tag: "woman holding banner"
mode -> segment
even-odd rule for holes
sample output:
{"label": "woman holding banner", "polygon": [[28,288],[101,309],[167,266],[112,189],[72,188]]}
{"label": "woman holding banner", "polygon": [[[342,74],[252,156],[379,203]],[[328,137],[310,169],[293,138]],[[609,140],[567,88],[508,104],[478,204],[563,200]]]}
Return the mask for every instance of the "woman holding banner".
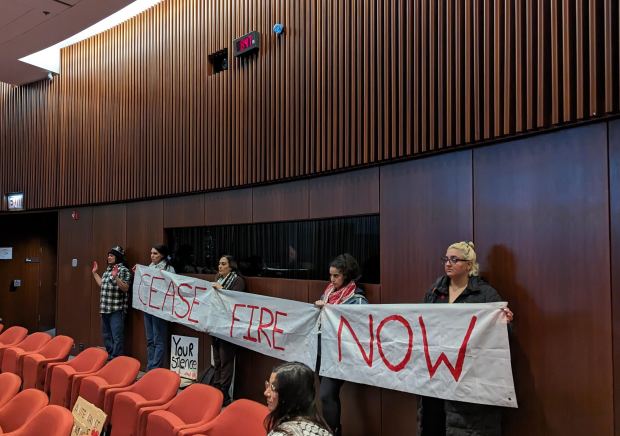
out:
{"label": "woman holding banner", "polygon": [[[492,406],[454,401],[428,397],[420,397],[418,403],[418,432],[419,436],[456,435],[464,435],[497,436],[501,435],[501,409]],[[463,241],[450,245],[441,260],[444,266],[445,275],[441,276],[425,294],[424,303],[482,303],[503,301],[497,291],[478,276],[479,270],[473,243]],[[513,314],[509,308],[503,309],[507,321],[512,322]]]}
{"label": "woman holding banner", "polygon": [[[165,366],[165,359],[168,341],[168,322],[161,318],[144,312],[144,321],[147,344],[147,371],[156,368],[161,368]],[[175,269],[169,263],[169,250],[166,245],[160,244],[152,247],[150,253],[151,263],[149,267],[174,273]]]}
{"label": "woman holding banner", "polygon": [[[224,405],[228,405],[231,401],[229,392],[232,381],[236,351],[236,346],[233,344],[218,338],[212,337],[212,345],[214,365],[215,372],[213,378],[212,385],[222,391],[224,395]],[[238,266],[236,261],[232,255],[225,254],[221,257],[218,264],[218,273],[213,287],[217,290],[223,290],[245,291],[245,282],[242,276],[238,272]]]}
{"label": "woman holding banner", "polygon": [[[331,262],[329,270],[330,282],[325,289],[320,299],[315,302],[315,306],[321,308],[327,304],[367,304],[368,302],[361,288],[358,288],[356,282],[361,276],[359,265],[355,258],[349,254],[345,253],[338,256]],[[323,414],[334,435],[338,436],[342,434],[342,430],[340,422],[341,408],[339,394],[344,381],[327,377],[321,377],[320,386],[320,395]],[[316,372],[320,372],[321,342],[319,338],[318,345],[317,367]]]}
{"label": "woman holding banner", "polygon": [[268,381],[265,381],[265,388],[264,395],[267,401],[267,406],[270,412],[265,420],[265,427],[269,436],[329,436],[333,434],[327,430],[327,425],[318,411],[316,401],[314,372],[305,364],[297,362],[286,362],[274,368]]}

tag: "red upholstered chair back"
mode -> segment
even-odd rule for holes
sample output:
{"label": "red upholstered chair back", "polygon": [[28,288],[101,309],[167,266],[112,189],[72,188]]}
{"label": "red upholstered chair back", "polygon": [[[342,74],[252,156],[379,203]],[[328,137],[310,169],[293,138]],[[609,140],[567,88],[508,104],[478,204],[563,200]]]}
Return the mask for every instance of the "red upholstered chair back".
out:
{"label": "red upholstered chair back", "polygon": [[51,340],[51,336],[49,334],[42,332],[36,332],[29,335],[25,338],[19,343],[14,346],[26,352],[38,350]]}
{"label": "red upholstered chair back", "polygon": [[[43,390],[50,394],[50,403],[65,406],[70,406],[73,384],[75,375],[81,376],[94,373],[102,368],[108,358],[108,353],[103,349],[94,347],[90,347],[78,354],[75,358],[61,364],[57,364],[53,363],[48,365],[45,377],[45,386]],[[79,383],[75,383],[76,399],[79,388]],[[55,367],[62,367],[56,370]]]}
{"label": "red upholstered chair back", "polygon": [[11,373],[2,373],[0,376],[0,408],[5,404],[19,392],[21,381],[20,377],[15,374]]}
{"label": "red upholstered chair back", "polygon": [[139,370],[140,362],[133,358],[125,356],[118,356],[109,362],[95,374],[95,375],[104,379],[108,384],[129,383],[134,380]]}
{"label": "red upholstered chair back", "polygon": [[33,415],[48,404],[48,399],[46,394],[39,390],[35,389],[26,389],[16,395],[3,406],[0,410],[0,427],[4,433],[13,431],[25,424]]}
{"label": "red upholstered chair back", "polygon": [[66,436],[70,435],[73,425],[73,417],[70,411],[62,407],[51,405],[45,407],[38,411],[30,421],[22,427],[14,432],[9,433],[5,433],[1,436]]}
{"label": "red upholstered chair back", "polygon": [[264,425],[264,420],[269,412],[265,405],[246,399],[240,399],[233,402],[227,407],[210,424],[199,431],[208,436],[228,436],[233,435],[256,436],[266,436],[266,431]]}
{"label": "red upholstered chair back", "polygon": [[62,335],[58,335],[53,338],[42,347],[38,352],[40,354],[47,358],[66,358],[69,354],[74,343],[73,339],[67,336]]}
{"label": "red upholstered chair back", "polygon": [[103,349],[95,347],[90,347],[81,352],[74,358],[66,363],[68,365],[74,368],[77,373],[88,372],[95,371],[103,367],[108,357],[108,353]]}
{"label": "red upholstered chair back", "polygon": [[221,409],[223,401],[223,393],[218,389],[204,384],[194,383],[188,387],[175,397],[167,410],[177,416],[185,423],[197,423],[201,421],[204,416],[216,416]]}
{"label": "red upholstered chair back", "polygon": [[0,325],[0,331],[1,333],[4,328],[4,326],[1,322]]}
{"label": "red upholstered chair back", "polygon": [[167,369],[161,368],[157,368],[149,371],[126,391],[138,394],[148,401],[152,401],[162,397],[170,397],[174,395],[178,389],[180,382],[180,378],[178,374]]}
{"label": "red upholstered chair back", "polygon": [[0,334],[0,345],[14,345],[22,341],[26,336],[28,332],[25,328],[18,326],[14,326],[9,328]]}

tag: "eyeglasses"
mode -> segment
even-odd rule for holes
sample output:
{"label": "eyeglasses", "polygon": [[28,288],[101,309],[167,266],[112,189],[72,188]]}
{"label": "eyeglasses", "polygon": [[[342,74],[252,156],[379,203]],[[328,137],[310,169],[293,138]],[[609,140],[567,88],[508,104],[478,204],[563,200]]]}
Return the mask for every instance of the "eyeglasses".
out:
{"label": "eyeglasses", "polygon": [[275,393],[277,393],[277,392],[276,388],[274,384],[269,382],[270,381],[266,381],[264,382],[265,390],[269,390]]}
{"label": "eyeglasses", "polygon": [[442,264],[446,264],[444,263],[448,262],[452,265],[456,265],[459,261],[461,261],[465,262],[469,260],[465,259],[457,258],[456,256],[446,257],[448,256],[443,256],[439,258],[442,262]]}

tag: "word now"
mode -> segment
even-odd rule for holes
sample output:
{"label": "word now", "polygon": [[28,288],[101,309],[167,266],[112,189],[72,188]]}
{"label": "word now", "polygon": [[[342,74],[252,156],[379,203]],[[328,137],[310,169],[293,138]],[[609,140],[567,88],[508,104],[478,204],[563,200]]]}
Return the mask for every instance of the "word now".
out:
{"label": "word now", "polygon": [[[368,326],[369,338],[367,346],[368,352],[364,348],[355,331],[346,317],[341,315],[337,333],[338,359],[342,362],[342,338],[344,327],[346,327],[360,351],[362,357],[368,366],[372,368],[375,346],[375,341],[381,360],[390,371],[398,372],[405,368],[412,356],[414,337],[413,330],[406,318],[401,315],[391,315],[384,318],[380,321],[375,332],[373,314],[368,314]],[[422,335],[424,354],[430,378],[434,376],[441,363],[444,363],[452,375],[455,381],[459,380],[463,367],[468,343],[477,320],[477,316],[472,316],[464,337],[459,349],[455,366],[451,363],[443,351],[433,364],[429,351],[427,330],[422,316],[418,316],[418,321]],[[381,332],[390,323],[400,323],[405,329],[407,333],[407,344],[402,360],[396,363],[389,361],[384,352],[382,344]]]}

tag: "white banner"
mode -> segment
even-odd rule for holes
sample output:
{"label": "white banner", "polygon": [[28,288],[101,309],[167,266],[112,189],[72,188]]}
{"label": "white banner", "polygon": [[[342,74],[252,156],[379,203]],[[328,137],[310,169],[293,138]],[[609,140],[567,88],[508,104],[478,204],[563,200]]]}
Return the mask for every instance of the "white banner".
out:
{"label": "white banner", "polygon": [[507,303],[487,303],[483,304],[359,305],[327,305],[322,313],[322,336],[321,375],[444,399],[511,407],[517,407],[510,360],[507,327],[500,310]]}
{"label": "white banner", "polygon": [[214,290],[210,282],[137,265],[133,288],[133,307],[167,320],[179,323],[249,349],[286,361],[300,361],[314,369],[317,352],[317,321],[321,315],[322,335],[321,375],[361,383],[429,396],[454,400],[511,407],[517,407],[512,374],[506,324],[500,310],[507,303],[412,305],[327,305],[321,312],[311,304],[241,292]]}
{"label": "white banner", "polygon": [[214,292],[211,282],[171,273],[157,269],[138,265],[136,267],[133,288],[132,307],[166,320],[182,324],[199,331],[206,331],[207,318],[209,310],[208,303],[210,294]]}
{"label": "white banner", "polygon": [[316,362],[318,337],[316,327],[320,311],[311,304],[235,291],[219,291],[214,293],[211,300],[212,305],[208,320],[207,329],[211,335],[264,354],[288,361],[300,361],[314,369]]}

